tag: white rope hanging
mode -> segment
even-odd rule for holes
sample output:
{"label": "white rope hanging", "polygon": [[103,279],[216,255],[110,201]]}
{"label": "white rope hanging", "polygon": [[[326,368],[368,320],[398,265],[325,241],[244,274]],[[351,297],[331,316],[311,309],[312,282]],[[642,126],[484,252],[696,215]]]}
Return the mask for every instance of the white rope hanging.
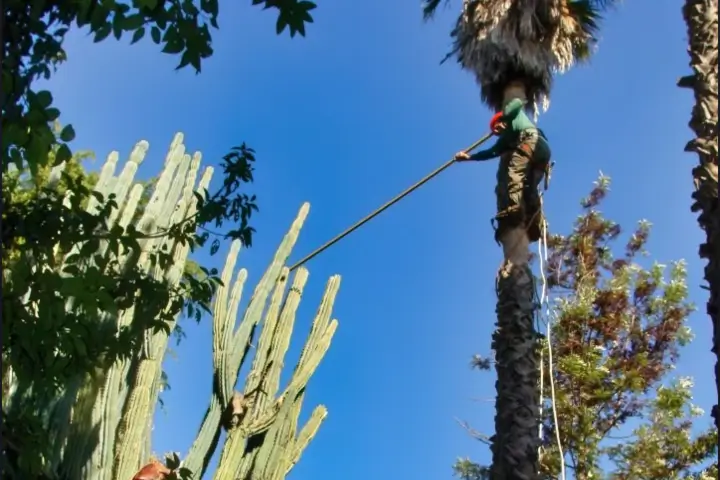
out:
{"label": "white rope hanging", "polygon": [[[545,318],[547,348],[548,352],[548,366],[551,395],[551,402],[554,424],[554,428],[560,463],[560,480],[566,480],[565,470],[564,453],[561,439],[556,405],[555,384],[552,373],[554,369],[551,336],[551,312],[549,304],[547,288],[547,281],[544,269],[548,256],[547,233],[547,225],[543,215],[542,226],[541,224],[542,234],[538,245],[539,267],[541,279],[540,309],[545,308],[540,316]],[[544,349],[541,349],[540,360],[540,415],[542,419],[544,401],[543,395],[544,385]],[[543,426],[541,421],[538,434],[541,441],[543,437]],[[542,195],[541,197],[541,210],[542,208]]]}

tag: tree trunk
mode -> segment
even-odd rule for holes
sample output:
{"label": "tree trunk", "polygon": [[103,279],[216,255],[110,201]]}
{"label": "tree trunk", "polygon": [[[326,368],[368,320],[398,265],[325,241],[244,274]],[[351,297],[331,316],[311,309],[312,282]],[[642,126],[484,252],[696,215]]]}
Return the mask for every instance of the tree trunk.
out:
{"label": "tree trunk", "polygon": [[[700,245],[699,254],[701,258],[709,260],[704,271],[704,277],[709,286],[710,297],[706,308],[713,325],[713,352],[720,358],[720,325],[718,317],[718,311],[720,307],[720,237],[718,233],[720,226],[720,211],[718,211],[718,0],[686,0],[683,10],[683,14],[687,27],[689,47],[690,64],[693,74],[680,79],[678,85],[683,88],[689,88],[693,90],[695,101],[689,124],[696,137],[686,145],[685,150],[697,153],[700,163],[692,171],[696,191],[692,195],[692,212],[700,212],[698,222],[706,234],[706,242]],[[716,427],[720,430],[720,411],[716,403],[712,412]],[[716,385],[720,398],[720,359],[715,364]]]}
{"label": "tree trunk", "polygon": [[[539,360],[536,348],[536,333],[534,327],[535,301],[534,294],[534,278],[528,264],[530,243],[526,225],[506,227],[498,231],[503,250],[504,261],[497,277],[497,327],[493,336],[492,347],[495,352],[497,379],[496,384],[497,396],[496,401],[495,434],[492,438],[492,464],[490,475],[491,480],[534,480],[538,479],[539,463],[538,454],[539,440],[537,434],[540,420],[539,403]],[[515,81],[505,85],[503,105],[515,98],[527,99],[524,83]]]}
{"label": "tree trunk", "polygon": [[496,388],[497,392],[495,424],[495,434],[492,440],[492,457],[491,480],[533,480],[538,478],[538,452],[539,440],[537,435],[539,422],[539,361],[536,348],[534,289],[533,275],[528,265],[529,243],[526,230],[521,227],[506,232],[500,239],[505,259],[497,277],[497,328],[493,336],[497,377]]}

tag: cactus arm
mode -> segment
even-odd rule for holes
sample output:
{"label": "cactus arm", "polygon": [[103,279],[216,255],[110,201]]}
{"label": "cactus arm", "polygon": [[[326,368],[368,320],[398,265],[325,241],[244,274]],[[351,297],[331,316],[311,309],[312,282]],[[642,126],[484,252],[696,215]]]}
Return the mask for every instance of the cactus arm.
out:
{"label": "cactus arm", "polygon": [[[256,412],[251,423],[234,431],[229,432],[223,452],[228,452],[227,465],[221,464],[226,470],[217,473],[215,479],[219,480],[225,478],[219,474],[235,475],[235,478],[249,478],[251,474],[270,479],[281,473],[272,473],[282,471],[280,464],[293,463],[285,457],[299,458],[299,452],[285,454],[285,445],[292,442],[286,433],[288,428],[294,433],[297,422],[295,413],[301,408],[302,394],[310,377],[314,372],[327,350],[337,327],[337,321],[329,319],[340,284],[340,276],[333,276],[329,280],[299,361],[288,386],[277,401],[263,410]],[[267,391],[277,392],[282,362],[273,363],[266,379]],[[278,340],[283,339],[276,352],[277,358],[282,359],[286,353],[291,327],[290,321],[285,323],[281,320],[278,327],[286,327],[285,331],[280,330]],[[246,438],[259,433],[263,434],[261,446],[246,453],[243,444]],[[303,271],[299,270],[297,276],[303,281]],[[289,304],[290,309],[296,309],[297,305]]]}
{"label": "cactus arm", "polygon": [[235,318],[227,315],[229,305],[227,300],[230,284],[237,259],[242,243],[238,240],[233,241],[223,270],[221,274],[222,285],[218,287],[216,294],[213,315],[213,360],[214,368],[218,370],[220,389],[220,400],[221,404],[226,405],[229,400],[230,392],[227,387],[227,383],[222,379],[226,376],[224,371],[225,366],[224,357],[227,351],[228,340],[232,334],[235,323]]}
{"label": "cactus arm", "polygon": [[230,282],[240,248],[240,241],[232,243],[221,277],[224,286],[220,286],[216,293],[214,309],[213,334],[213,359],[214,373],[213,390],[208,408],[202,422],[199,432],[186,457],[183,466],[195,474],[195,478],[201,478],[207,468],[209,462],[216,449],[221,429],[221,417],[230,400],[230,393],[223,393],[222,387],[225,383],[223,379],[227,371],[226,360],[229,343],[227,339],[231,338],[244,285],[247,278],[247,272],[244,268],[239,271],[228,302],[227,297],[227,286]]}
{"label": "cactus arm", "polygon": [[[120,208],[124,204],[140,164],[142,163],[149,147],[148,142],[143,140],[136,144],[131,153],[129,159],[118,177],[115,187],[112,192],[115,196],[115,200]],[[119,209],[113,209],[109,218],[107,228],[109,230],[115,222],[119,213]]]}
{"label": "cactus arm", "polygon": [[[141,463],[140,449],[146,424],[153,415],[157,398],[153,388],[161,371],[162,361],[169,337],[168,333],[164,330],[152,333],[147,331],[144,352],[138,364],[132,388],[129,393],[118,429],[115,451],[114,474],[116,478],[129,478],[139,467]],[[187,246],[177,245],[175,249],[173,265],[182,269],[187,255]],[[181,208],[177,211],[178,216],[183,215],[185,211]],[[174,325],[173,321],[169,326],[171,332]],[[173,280],[178,281],[180,276],[175,276]]]}
{"label": "cactus arm", "polygon": [[[276,281],[296,242],[300,231],[309,211],[310,205],[306,202],[301,208],[296,218],[277,251],[270,266],[266,271],[258,284],[247,309],[244,318],[233,339],[233,349],[229,354],[230,374],[226,380],[230,385],[236,383],[237,374],[242,364],[251,335],[255,328],[264,309],[271,284]],[[231,385],[228,390],[232,389]]]}
{"label": "cactus arm", "polygon": [[[266,362],[267,373],[265,374],[263,386],[266,395],[259,399],[258,410],[263,410],[268,399],[276,397],[279,387],[280,375],[284,366],[284,359],[288,349],[292,335],[297,311],[306,284],[309,276],[308,270],[301,266],[297,272],[286,298],[279,320],[273,329],[269,344],[266,350],[268,358]],[[248,385],[249,390],[256,387],[253,385]]]}
{"label": "cactus arm", "polygon": [[289,275],[289,268],[283,268],[277,281],[267,310],[251,368],[245,384],[245,395],[255,392],[254,402],[257,402],[269,395],[269,392],[262,391],[263,381],[273,363],[269,363],[273,337],[274,337],[276,328],[283,304],[283,299]]}
{"label": "cactus arm", "polygon": [[309,419],[301,430],[291,449],[287,457],[287,462],[284,468],[284,476],[286,476],[298,462],[303,452],[317,433],[321,425],[327,416],[327,408],[323,405],[318,405],[313,411]]}
{"label": "cactus arm", "polygon": [[[241,459],[243,447],[243,442],[246,437],[244,425],[246,425],[253,414],[255,402],[264,395],[257,388],[260,384],[262,375],[266,369],[264,364],[254,362],[248,377],[248,384],[252,384],[255,390],[251,392],[246,386],[244,398],[249,401],[250,412],[245,413],[240,420],[240,424],[229,432],[224,446],[222,450],[216,478],[235,478],[229,476],[238,470]],[[266,316],[266,322],[273,324],[279,312],[284,290],[287,282],[287,277],[282,275],[278,277]],[[244,322],[258,323],[256,319],[246,316]],[[255,354],[260,356],[260,350],[264,348],[259,343]],[[261,335],[261,340],[267,341],[267,335]]]}
{"label": "cactus arm", "polygon": [[[173,182],[169,185],[165,200],[160,206],[160,218],[170,218],[176,209],[177,204],[181,199],[188,183],[191,183],[191,193],[195,182],[199,165],[199,160],[197,157],[193,158],[188,154],[184,154],[180,162]],[[181,221],[185,218],[184,214],[183,217],[176,221]],[[189,206],[189,203],[184,204]]]}
{"label": "cactus arm", "polygon": [[[287,275],[282,275],[285,263],[298,237],[300,231],[309,211],[309,204],[305,203],[301,208],[296,218],[280,245],[270,265],[258,284],[245,313],[243,320],[234,336],[232,349],[228,358],[229,366],[229,374],[224,380],[231,386],[235,384],[238,372],[246,357],[251,337],[259,321],[266,304],[271,283],[276,283],[276,294],[287,280]],[[242,458],[243,444],[247,435],[246,431],[250,420],[254,416],[252,412],[243,418],[242,424],[228,433],[228,437],[222,450],[220,462],[214,477],[218,479],[231,478],[238,471]],[[249,379],[255,387],[259,385],[260,377],[266,369],[265,365],[255,364],[256,370],[250,372]],[[268,318],[271,319],[278,314],[272,313],[279,308],[281,295],[273,295]],[[265,335],[265,343],[269,337],[273,332],[271,331]],[[254,392],[256,399],[260,396],[260,392]]]}
{"label": "cactus arm", "polygon": [[[105,197],[107,191],[108,196],[110,191],[108,188],[109,179],[113,177],[119,157],[119,153],[117,151],[113,151],[108,156],[99,174],[98,180],[94,189],[97,192],[102,193]],[[94,196],[90,196],[88,204],[85,210],[93,214],[99,206],[99,201]]]}

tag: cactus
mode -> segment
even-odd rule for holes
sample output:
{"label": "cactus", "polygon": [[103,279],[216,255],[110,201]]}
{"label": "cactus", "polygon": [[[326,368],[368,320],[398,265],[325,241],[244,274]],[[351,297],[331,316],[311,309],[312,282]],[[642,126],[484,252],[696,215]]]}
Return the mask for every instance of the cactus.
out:
{"label": "cactus", "polygon": [[[287,292],[290,272],[285,266],[309,210],[309,204],[304,204],[256,288],[240,322],[235,321],[247,273],[243,268],[235,274],[240,241],[232,242],[213,302],[213,376],[210,402],[196,438],[182,463],[183,470],[197,480],[205,475],[209,460],[217,449],[222,428],[228,431],[215,479],[234,478],[271,480],[284,479],[317,431],[327,412],[324,406],[317,406],[306,425],[298,432],[298,417],[308,381],[326,352],[338,324],[330,316],[340,282],[339,275],[330,278],[301,356],[288,385],[280,391],[280,377],[293,328],[296,312],[309,274],[305,268],[298,269]],[[168,331],[146,331],[140,351],[129,358],[116,361],[110,368],[87,378],[76,378],[48,409],[48,427],[53,448],[51,469],[62,478],[85,480],[129,480],[145,464],[150,462],[149,442],[152,420],[160,391],[162,364],[169,341]],[[171,144],[163,169],[148,203],[142,212],[137,212],[144,187],[134,183],[134,176],[149,147],[147,142],[139,141],[119,175],[115,176],[119,157],[117,152],[112,152],[103,166],[95,189],[105,197],[114,194],[118,207],[110,214],[108,226],[126,227],[135,219],[136,230],[149,234],[155,233],[196,212],[196,192],[205,192],[214,170],[207,166],[196,186],[201,160],[199,152],[192,156],[186,153],[182,134],[177,133]],[[137,266],[147,274],[172,286],[180,283],[190,247],[162,236],[152,236],[140,241],[141,251],[131,254],[120,253],[116,263],[117,274]],[[116,314],[105,313],[101,319],[102,327],[120,328],[135,321],[134,306]],[[172,252],[174,260],[166,269],[151,264],[151,255],[160,249]],[[238,372],[252,356],[252,364],[244,388],[236,387]],[[107,256],[114,255],[102,241],[97,252]],[[91,198],[86,210],[95,212],[100,202]],[[76,254],[82,246],[76,246],[68,255]],[[50,174],[58,178],[61,166]],[[257,329],[261,328],[257,342],[253,344]],[[168,327],[173,328],[177,318]]]}

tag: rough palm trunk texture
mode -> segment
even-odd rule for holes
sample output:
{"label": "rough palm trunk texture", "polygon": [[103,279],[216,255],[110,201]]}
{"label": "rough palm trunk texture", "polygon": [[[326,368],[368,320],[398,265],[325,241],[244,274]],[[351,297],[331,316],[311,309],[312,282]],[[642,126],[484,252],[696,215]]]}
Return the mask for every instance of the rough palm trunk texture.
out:
{"label": "rough palm trunk texture", "polygon": [[[686,145],[685,150],[698,154],[700,164],[693,169],[692,173],[696,189],[692,196],[692,212],[700,212],[698,222],[706,234],[706,242],[700,245],[699,253],[700,257],[709,260],[704,271],[704,276],[709,286],[710,298],[707,304],[707,312],[713,324],[713,352],[720,358],[720,320],[717,315],[720,308],[720,213],[718,209],[718,40],[718,0],[687,0],[683,8],[683,14],[687,27],[689,46],[690,66],[694,73],[679,80],[678,86],[693,89],[695,103],[689,124],[696,137]],[[720,399],[720,360],[716,360],[715,372],[718,395]],[[712,412],[716,427],[720,430],[720,411],[716,403]]]}
{"label": "rough palm trunk texture", "polygon": [[492,439],[492,459],[491,480],[534,480],[538,478],[538,441],[537,434],[539,422],[539,359],[537,354],[534,321],[535,310],[533,277],[527,264],[516,266],[507,263],[500,271],[497,282],[497,328],[493,336],[497,377],[496,387],[497,391],[495,425],[495,434]]}

